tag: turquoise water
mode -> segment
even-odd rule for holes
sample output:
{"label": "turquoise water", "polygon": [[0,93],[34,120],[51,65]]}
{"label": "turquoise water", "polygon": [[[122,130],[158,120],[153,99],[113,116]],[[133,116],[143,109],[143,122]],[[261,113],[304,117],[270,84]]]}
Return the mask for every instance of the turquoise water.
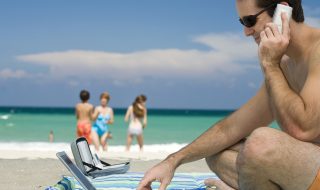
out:
{"label": "turquoise water", "polygon": [[[51,129],[54,133],[55,142],[70,142],[75,139],[76,121],[73,108],[20,108],[2,107],[0,110],[0,142],[48,142],[48,136]],[[233,111],[215,110],[170,110],[148,109],[148,125],[144,132],[145,144],[162,144],[177,143],[181,144],[185,143],[189,143],[215,123],[230,114]],[[124,122],[125,109],[114,109],[115,115],[115,123],[109,127],[113,135],[113,139],[109,140],[110,145],[124,145],[126,141],[126,137],[128,124]]]}

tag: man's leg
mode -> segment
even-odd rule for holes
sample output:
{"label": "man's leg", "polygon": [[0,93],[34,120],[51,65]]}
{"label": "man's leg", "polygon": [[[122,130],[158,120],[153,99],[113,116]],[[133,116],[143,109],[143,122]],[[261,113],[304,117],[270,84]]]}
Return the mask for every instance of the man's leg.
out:
{"label": "man's leg", "polygon": [[236,168],[236,160],[239,152],[243,146],[244,141],[242,141],[237,144],[218,154],[206,158],[207,163],[210,169],[217,174],[217,175],[223,182],[216,181],[211,179],[206,181],[206,184],[214,185],[221,189],[227,189],[232,187],[232,189],[238,189],[238,174]]}
{"label": "man's leg", "polygon": [[239,183],[240,189],[254,189],[265,190],[263,189],[271,190],[276,189],[293,190],[307,190],[315,178],[320,167],[320,147],[312,144],[300,141],[279,130],[263,127],[255,130],[248,138],[239,154],[237,161],[237,167],[239,174]]}

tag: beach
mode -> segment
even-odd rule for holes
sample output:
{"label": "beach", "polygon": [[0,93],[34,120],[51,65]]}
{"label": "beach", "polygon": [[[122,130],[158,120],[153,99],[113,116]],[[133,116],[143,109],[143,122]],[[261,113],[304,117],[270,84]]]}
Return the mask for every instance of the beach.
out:
{"label": "beach", "polygon": [[[62,179],[62,175],[72,176],[69,172],[56,157],[57,152],[64,151],[68,154],[70,158],[73,158],[70,147],[70,143],[76,139],[75,132],[76,121],[73,108],[30,108],[26,107],[12,108],[0,108],[0,170],[2,174],[0,179],[1,189],[43,189],[48,186],[52,186]],[[218,110],[171,110],[151,109],[148,113],[148,125],[144,132],[144,150],[141,154],[135,139],[129,153],[125,151],[126,136],[128,124],[124,122],[124,117],[125,109],[115,109],[115,122],[110,128],[114,137],[108,141],[109,146],[107,152],[99,151],[97,153],[101,159],[110,163],[119,163],[127,161],[131,161],[130,172],[145,172],[150,168],[165,158],[170,154],[179,150],[189,143],[206,130],[214,123],[222,119],[230,113],[230,111]],[[177,172],[211,172],[203,160],[184,165],[178,168]],[[54,143],[49,142],[48,136],[51,129],[54,133]],[[91,151],[95,152],[92,146]]]}
{"label": "beach", "polygon": [[[2,174],[0,179],[1,189],[23,190],[28,189],[43,189],[48,186],[56,184],[61,179],[62,175],[72,176],[69,172],[55,156],[56,152],[52,151],[8,150],[0,150],[0,170]],[[156,154],[153,152],[147,152],[139,153],[138,151],[124,152],[110,152],[99,153],[100,158],[103,160],[113,164],[123,162],[129,160],[131,164],[129,172],[144,172],[159,162],[168,155],[167,154],[161,153]],[[177,170],[177,172],[211,172],[203,159],[195,162],[190,163],[180,166]],[[69,156],[73,159],[71,151],[66,151]],[[158,160],[154,158],[158,156]]]}
{"label": "beach", "polygon": [[[56,184],[62,177],[62,175],[71,175],[69,172],[56,157],[56,153],[60,151],[64,151],[68,154],[70,158],[73,158],[70,147],[70,143],[76,139],[75,134],[76,121],[73,108],[27,108],[22,107],[14,108],[0,108],[0,169],[3,177],[0,179],[1,189],[43,189],[48,186]],[[193,140],[214,123],[231,112],[220,110],[221,111],[207,110],[165,110],[151,109],[148,113],[148,125],[144,132],[144,150],[141,154],[135,140],[132,146],[130,152],[126,152],[125,148],[127,129],[128,124],[124,122],[124,117],[125,109],[115,109],[115,122],[110,128],[114,138],[108,141],[109,147],[107,152],[99,151],[97,153],[101,159],[110,163],[120,163],[126,161],[131,161],[130,172],[144,172],[165,158],[170,154],[177,151]],[[176,172],[210,172],[203,159],[180,167]],[[51,129],[54,133],[54,143],[48,142],[48,136]],[[91,151],[96,152],[92,146]]]}

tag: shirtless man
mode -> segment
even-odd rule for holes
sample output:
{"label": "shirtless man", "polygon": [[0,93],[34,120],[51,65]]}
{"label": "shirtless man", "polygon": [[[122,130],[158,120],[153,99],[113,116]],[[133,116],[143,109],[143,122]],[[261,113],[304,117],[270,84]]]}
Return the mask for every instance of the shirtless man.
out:
{"label": "shirtless man", "polygon": [[90,99],[90,94],[88,91],[84,90],[83,89],[80,93],[80,95],[81,103],[78,103],[76,106],[77,127],[77,137],[85,137],[87,140],[90,145],[91,143],[91,126],[92,116],[94,108],[92,104],[88,103],[89,97]]}
{"label": "shirtless man", "polygon": [[[170,182],[177,167],[185,163],[205,158],[209,167],[219,176],[221,180],[206,180],[206,184],[220,189],[285,190],[311,190],[320,189],[320,176],[319,172],[320,160],[320,30],[309,26],[303,23],[304,19],[303,12],[300,0],[290,0],[290,6],[294,8],[290,24],[286,15],[282,13],[283,30],[278,32],[277,26],[272,23],[272,16],[276,6],[269,6],[277,1],[287,6],[289,0],[278,1],[272,0],[236,0],[236,6],[246,36],[252,36],[258,45],[259,53],[259,60],[264,76],[264,82],[255,96],[239,109],[232,114],[209,129],[194,141],[179,151],[170,155],[163,161],[148,171],[140,183],[138,189],[149,189],[152,181],[157,180],[161,182],[161,189],[165,189]],[[268,126],[273,120],[277,121],[282,131],[262,126]],[[248,19],[247,15],[254,15],[262,11],[258,16]]]}

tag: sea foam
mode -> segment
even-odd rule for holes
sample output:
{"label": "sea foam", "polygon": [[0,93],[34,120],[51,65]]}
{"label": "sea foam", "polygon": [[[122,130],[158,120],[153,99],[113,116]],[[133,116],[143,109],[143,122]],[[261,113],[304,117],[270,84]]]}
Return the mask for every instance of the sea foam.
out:
{"label": "sea foam", "polygon": [[[143,152],[140,152],[139,145],[132,145],[130,151],[125,151],[126,147],[123,145],[108,146],[108,151],[101,151],[103,150],[96,151],[92,145],[90,147],[93,153],[97,153],[100,157],[104,158],[125,160],[130,159],[151,160],[158,159],[162,159],[166,157],[170,154],[177,151],[187,144],[170,143],[172,144],[158,144],[144,145]],[[23,157],[30,158],[38,158],[36,157],[45,158],[54,158],[56,152],[65,151],[71,155],[72,155],[70,145],[69,143],[64,143],[30,142],[0,142],[0,152],[15,152],[14,156],[8,158],[19,158]],[[7,158],[4,154],[0,158]]]}

